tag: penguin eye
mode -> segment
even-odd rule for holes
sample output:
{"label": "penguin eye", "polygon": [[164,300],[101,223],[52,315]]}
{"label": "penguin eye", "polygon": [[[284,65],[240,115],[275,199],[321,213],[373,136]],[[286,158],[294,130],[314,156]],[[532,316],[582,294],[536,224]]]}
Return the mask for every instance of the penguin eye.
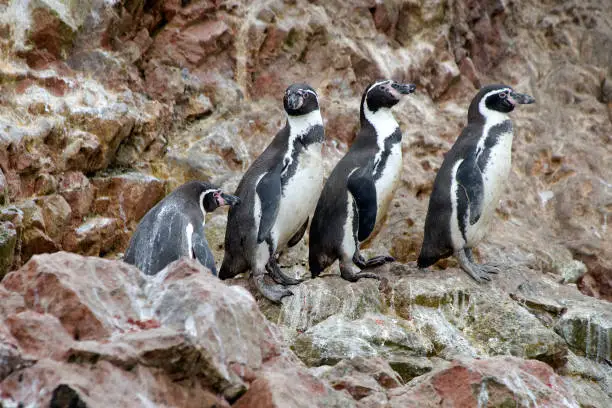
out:
{"label": "penguin eye", "polygon": [[503,92],[499,94],[499,96],[501,99],[505,99],[507,96],[507,92]]}

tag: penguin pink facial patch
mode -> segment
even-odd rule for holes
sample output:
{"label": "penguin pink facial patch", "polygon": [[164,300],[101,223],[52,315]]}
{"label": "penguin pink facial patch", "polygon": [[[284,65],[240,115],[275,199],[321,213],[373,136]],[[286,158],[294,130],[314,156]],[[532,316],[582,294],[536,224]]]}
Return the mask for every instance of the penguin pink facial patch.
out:
{"label": "penguin pink facial patch", "polygon": [[217,191],[217,192],[214,193],[214,197],[217,202],[218,206],[222,206],[226,205],[225,199],[222,197],[221,193]]}

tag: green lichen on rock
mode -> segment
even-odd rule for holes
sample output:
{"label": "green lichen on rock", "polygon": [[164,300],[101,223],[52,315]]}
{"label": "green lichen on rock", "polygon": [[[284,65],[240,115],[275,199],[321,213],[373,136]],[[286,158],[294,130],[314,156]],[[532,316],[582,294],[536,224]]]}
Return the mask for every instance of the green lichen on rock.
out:
{"label": "green lichen on rock", "polygon": [[573,350],[578,354],[593,360],[598,361],[608,360],[612,358],[612,309],[606,308],[608,310],[594,308],[576,307],[568,310],[566,314],[562,316],[555,327],[555,331],[564,338]]}
{"label": "green lichen on rock", "polygon": [[5,223],[0,223],[0,280],[9,272],[13,262],[14,253],[17,240],[17,233],[14,228],[10,228],[11,224]]}
{"label": "green lichen on rock", "polygon": [[375,313],[368,313],[359,320],[350,320],[337,315],[332,316],[297,336],[293,348],[297,355],[308,365],[332,364],[344,358],[361,357],[372,357],[379,356],[387,359],[399,361],[406,356],[427,356],[433,352],[433,344],[418,331],[415,325],[402,319]]}
{"label": "green lichen on rock", "polygon": [[341,317],[346,320],[353,320],[362,318],[366,313],[383,313],[385,309],[381,294],[378,289],[378,282],[370,279],[364,279],[355,283],[349,283],[337,276],[326,276],[326,277],[308,280],[299,285],[292,288],[294,295],[284,300],[277,322],[292,332],[303,332],[316,325],[333,315]]}

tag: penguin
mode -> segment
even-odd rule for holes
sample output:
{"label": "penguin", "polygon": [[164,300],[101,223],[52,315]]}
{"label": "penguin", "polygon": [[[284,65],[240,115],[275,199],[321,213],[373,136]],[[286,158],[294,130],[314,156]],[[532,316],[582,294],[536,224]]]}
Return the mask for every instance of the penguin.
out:
{"label": "penguin", "polygon": [[[287,247],[291,247],[300,241],[305,232],[323,185],[322,144],[324,140],[324,128],[317,94],[313,88],[306,84],[293,84],[286,89],[283,101],[287,119],[286,123],[263,152],[252,164],[242,178],[235,193],[241,200],[240,204],[230,209],[225,239],[225,253],[219,276],[223,280],[250,270],[253,282],[262,295],[273,302],[279,303],[282,298],[293,294],[286,286],[302,282],[285,275],[277,264],[277,253]],[[276,283],[266,283],[264,278],[266,270]]]}
{"label": "penguin", "polygon": [[124,261],[137,267],[147,275],[155,275],[172,262],[184,256],[197,260],[209,269],[216,277],[217,273],[215,261],[205,236],[204,229],[206,215],[221,206],[239,204],[239,198],[225,193],[216,187],[202,181],[190,181],[179,187],[149,210],[141,220],[132,236],[124,257]]}
{"label": "penguin", "polygon": [[428,206],[424,230],[424,240],[417,263],[421,269],[433,264],[440,259],[454,255],[465,272],[477,282],[490,281],[490,274],[499,273],[499,267],[495,265],[479,265],[474,262],[472,248],[483,239],[493,218],[505,182],[508,178],[511,166],[511,151],[513,136],[512,122],[509,115],[517,105],[534,103],[535,99],[531,96],[515,92],[511,87],[504,85],[489,85],[480,89],[471,102],[468,111],[468,123],[444,159],[441,167],[436,176]]}
{"label": "penguin", "polygon": [[413,93],[417,87],[412,84],[402,84],[387,79],[369,85],[363,93],[360,108],[360,129],[348,152],[337,164],[327,180],[317,204],[309,232],[309,266],[313,279],[338,258],[342,278],[352,282],[365,278],[379,278],[376,274],[358,270],[373,267],[395,260],[389,256],[376,256],[366,261],[360,253],[359,246],[383,220],[401,174],[402,165],[401,130],[391,111],[392,107],[398,103],[403,95]]}

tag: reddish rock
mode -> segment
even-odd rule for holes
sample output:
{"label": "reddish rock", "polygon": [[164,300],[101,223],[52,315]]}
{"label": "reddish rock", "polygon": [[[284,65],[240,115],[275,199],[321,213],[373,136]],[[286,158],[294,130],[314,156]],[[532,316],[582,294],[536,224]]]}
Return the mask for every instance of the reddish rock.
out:
{"label": "reddish rock", "polygon": [[41,209],[45,227],[46,234],[56,243],[60,243],[64,230],[71,218],[72,212],[68,202],[60,195],[51,195],[36,199],[35,202]]}
{"label": "reddish rock", "polygon": [[167,142],[165,134],[169,126],[172,113],[172,109],[168,106],[158,101],[151,101],[145,106],[143,118],[136,122],[129,137],[120,145],[115,158],[116,163],[121,166],[129,167],[138,162],[151,160],[161,157],[164,153]]}
{"label": "reddish rock", "polygon": [[[100,151],[94,162],[96,168],[102,169],[107,167],[112,163],[116,156],[117,151],[121,143],[130,135],[135,124],[136,119],[134,115],[129,113],[129,106],[125,103],[118,102],[114,103],[108,103],[102,108],[104,113],[98,113],[94,110],[96,102],[96,96],[89,94],[84,102],[87,106],[85,109],[77,110],[67,118],[73,125],[73,127],[92,134],[96,136],[100,145]],[[108,94],[104,97],[111,98]]]}
{"label": "reddish rock", "polygon": [[67,136],[67,144],[62,153],[62,158],[66,170],[74,170],[88,172],[99,170],[103,168],[102,151],[102,147],[96,135],[79,130],[73,130]]}
{"label": "reddish rock", "polygon": [[268,408],[347,407],[353,406],[354,402],[341,393],[335,392],[326,384],[311,374],[304,368],[295,364],[289,364],[281,358],[270,362],[261,374],[251,385],[248,391],[231,407],[240,408]]}
{"label": "reddish rock", "polygon": [[418,80],[425,86],[432,99],[437,100],[447,91],[454,81],[458,79],[460,72],[451,55],[447,53],[443,53],[430,60],[426,68],[430,73],[429,78],[422,78]]}
{"label": "reddish rock", "polygon": [[222,50],[222,47],[227,45],[231,36],[229,26],[223,21],[205,21],[189,26],[181,32],[177,39],[177,45],[189,63],[198,66],[206,56],[217,53]]}
{"label": "reddish rock", "polygon": [[35,254],[49,253],[57,251],[59,248],[57,243],[47,235],[44,217],[42,211],[31,199],[19,204],[19,208],[23,213],[22,231],[20,235],[20,261],[24,262],[31,258]]}
{"label": "reddish rock", "polygon": [[23,297],[17,293],[13,292],[7,290],[4,286],[0,285],[0,317],[7,316],[11,314],[18,313],[25,310],[25,303]]}
{"label": "reddish rock", "polygon": [[59,17],[57,11],[47,7],[44,2],[36,2],[38,6],[32,7],[31,16],[28,33],[29,41],[31,41],[36,49],[46,50],[49,54],[58,59],[62,58],[64,53],[71,47],[75,34],[74,29]]}
{"label": "reddish rock", "polygon": [[68,353],[67,358],[70,362],[94,364],[98,361],[108,361],[117,366],[130,370],[137,364],[161,369],[172,379],[178,381],[185,378],[205,378],[210,375],[207,364],[202,364],[207,355],[206,351],[188,338],[186,334],[163,327],[159,327],[146,330],[129,332],[121,335],[114,336],[110,342],[84,341],[75,343]]}
{"label": "reddish rock", "polygon": [[370,9],[374,22],[376,29],[383,32],[387,33],[390,37],[394,37],[395,27],[398,21],[399,15],[399,7],[394,4],[390,2],[380,2],[374,7]]}
{"label": "reddish rock", "polygon": [[174,101],[185,92],[185,85],[182,78],[180,69],[176,67],[171,67],[157,63],[149,65],[145,72],[145,84],[147,91],[151,96],[167,102]]}
{"label": "reddish rock", "polygon": [[475,67],[473,61],[468,57],[464,57],[461,61],[459,65],[459,69],[462,75],[468,78],[473,84],[476,89],[479,89],[481,86],[481,82],[479,78],[478,73]]}
{"label": "reddish rock", "polygon": [[127,243],[127,239],[120,227],[120,223],[117,219],[104,217],[93,217],[88,220],[71,231],[69,231],[64,235],[63,246],[64,250],[91,256],[98,256],[106,254],[115,248],[121,248]]}
{"label": "reddish rock", "polygon": [[28,310],[17,314],[10,315],[5,319],[4,323],[18,343],[22,353],[33,359],[37,360],[45,358],[60,360],[65,356],[67,351],[73,342],[72,338],[64,328],[60,322],[55,316]]}
{"label": "reddish rock", "polygon": [[58,187],[58,183],[57,178],[49,174],[43,173],[35,176],[34,180],[34,195],[40,196],[52,194],[56,192]]}
{"label": "reddish rock", "polygon": [[601,260],[593,260],[587,263],[588,272],[579,279],[578,283],[578,287],[582,293],[612,302],[612,265]]}
{"label": "reddish rock", "polygon": [[[7,327],[0,323],[0,382],[14,372],[22,369],[28,366],[32,365],[33,361],[23,356],[17,340],[13,337]],[[0,301],[2,295],[0,291]]]}
{"label": "reddish rock", "polygon": [[[235,286],[227,286],[215,277],[204,267],[196,261],[183,258],[174,262],[156,276],[151,285],[147,289],[147,295],[152,301],[153,315],[163,326],[186,332],[191,340],[208,352],[204,361],[209,368],[208,381],[228,398],[232,399],[245,389],[244,379],[228,368],[230,364],[237,364],[245,368],[244,373],[260,370],[265,361],[281,353],[279,345],[280,335],[275,326],[271,325],[260,312],[254,299],[245,289]],[[241,322],[239,326],[235,325],[237,321]]]}
{"label": "reddish rock", "polygon": [[3,281],[3,285],[9,290],[22,295],[27,308],[42,313],[48,313],[58,318],[70,335],[76,339],[100,339],[105,338],[116,332],[123,332],[134,328],[127,319],[140,320],[140,307],[137,295],[143,278],[142,273],[134,267],[120,262],[115,262],[93,257],[85,257],[63,252],[53,254],[36,256],[18,270],[8,274]]}
{"label": "reddish rock", "polygon": [[359,401],[366,397],[380,393],[385,393],[385,389],[390,389],[398,387],[402,385],[402,381],[400,377],[389,365],[390,364],[381,358],[369,358],[358,357],[350,360],[344,360],[340,362],[333,367],[321,374],[320,377],[325,380],[336,390],[346,390],[354,399]]}
{"label": "reddish rock", "polygon": [[94,203],[94,211],[99,214],[120,220],[124,227],[133,226],[133,223],[139,221],[146,213],[150,209],[165,196],[165,183],[157,178],[140,173],[133,172],[114,176],[102,177],[96,177],[91,180],[96,190],[96,195]]}
{"label": "reddish rock", "polygon": [[[144,401],[155,406],[228,407],[227,402],[214,395],[221,394],[232,402],[245,391],[249,382],[253,384],[238,406],[319,407],[352,406],[351,401],[310,374],[291,352],[280,343],[281,338],[276,328],[262,316],[252,296],[242,288],[226,286],[197,262],[185,259],[175,262],[157,276],[147,279],[136,269],[119,261],[110,261],[60,252],[55,254],[35,257],[20,269],[8,275],[0,287],[1,313],[6,325],[0,325],[0,356],[6,356],[10,364],[2,367],[0,378],[4,401],[43,406],[70,402],[90,406],[137,406]],[[270,394],[269,405],[259,396],[261,392]],[[254,405],[249,403],[253,398],[261,402]],[[18,305],[21,293],[25,305]]]}
{"label": "reddish rock", "polygon": [[71,207],[73,219],[79,219],[85,216],[89,213],[94,197],[94,190],[86,176],[80,172],[72,171],[64,173],[60,178],[59,192],[66,200]]}
{"label": "reddish rock", "polygon": [[[148,406],[198,408],[229,407],[227,403],[204,389],[203,385],[196,381],[173,382],[159,370],[139,366],[130,371],[123,370],[106,361],[102,361],[92,366],[84,366],[59,362],[43,358],[33,366],[12,374],[0,384],[3,391],[3,402],[21,403],[25,406],[49,407],[105,407],[133,407]],[[23,384],[31,385],[25,388]]]}
{"label": "reddish rock", "polygon": [[536,360],[525,360],[514,357],[496,357],[480,360],[469,360],[455,361],[451,367],[439,370],[414,379],[404,387],[390,391],[390,408],[429,407],[438,407],[442,404],[453,407],[506,406],[529,407],[534,405],[541,406],[578,406],[571,391],[550,366]]}

